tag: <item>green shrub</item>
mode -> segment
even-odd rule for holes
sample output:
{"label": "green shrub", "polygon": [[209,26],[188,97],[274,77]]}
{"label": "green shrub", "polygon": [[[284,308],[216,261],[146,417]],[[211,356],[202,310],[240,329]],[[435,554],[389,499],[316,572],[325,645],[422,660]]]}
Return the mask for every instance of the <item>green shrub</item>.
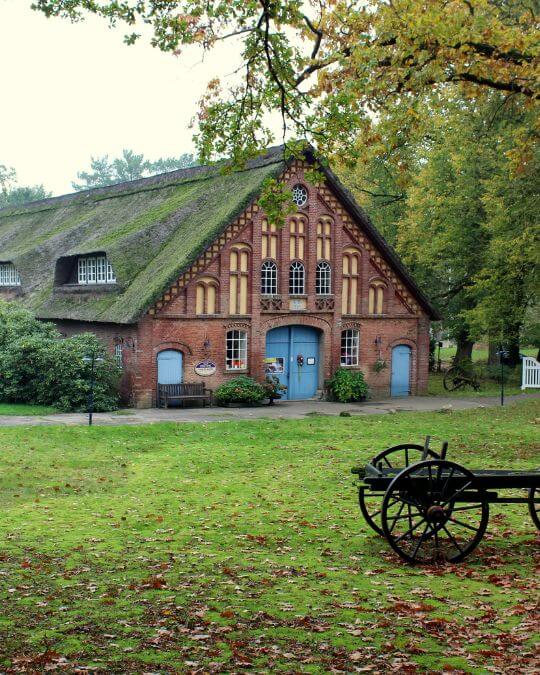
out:
{"label": "green shrub", "polygon": [[95,366],[94,411],[109,411],[117,408],[119,395],[118,388],[121,372],[114,360],[106,354],[103,344],[92,334],[79,335],[64,339],[52,324],[41,323],[33,318],[29,312],[13,305],[0,303],[0,400],[4,401],[52,406],[63,411],[87,411],[92,366],[82,358],[93,353],[104,360]]}
{"label": "green shrub", "polygon": [[363,400],[367,397],[369,389],[365,381],[362,371],[355,371],[344,368],[339,368],[331,379],[328,384],[328,389],[333,399],[343,403]]}
{"label": "green shrub", "polygon": [[225,405],[230,403],[235,404],[253,405],[261,403],[267,397],[267,393],[262,385],[258,383],[252,378],[243,375],[234,378],[218,387],[214,394],[216,402],[220,405]]}

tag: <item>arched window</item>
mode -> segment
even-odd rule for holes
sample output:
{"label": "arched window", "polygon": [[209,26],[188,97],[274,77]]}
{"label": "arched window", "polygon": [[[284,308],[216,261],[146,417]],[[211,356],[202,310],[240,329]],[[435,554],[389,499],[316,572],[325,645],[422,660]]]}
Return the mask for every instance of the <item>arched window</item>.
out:
{"label": "arched window", "polygon": [[290,244],[289,256],[291,260],[296,259],[303,260],[304,258],[306,245],[307,220],[303,215],[298,214],[290,218],[289,222]]}
{"label": "arched window", "polygon": [[226,370],[243,370],[247,369],[247,332],[240,330],[228,330],[226,336]]}
{"label": "arched window", "polygon": [[369,310],[369,314],[378,315],[383,314],[384,310],[384,292],[386,287],[383,281],[375,281],[370,284],[369,291],[369,301],[368,306]]}
{"label": "arched window", "polygon": [[331,259],[331,246],[332,224],[332,220],[329,216],[324,216],[319,219],[317,226],[317,258],[329,260]]}
{"label": "arched window", "polygon": [[342,314],[347,315],[353,315],[359,313],[358,307],[359,303],[360,255],[356,249],[349,247],[344,250],[343,255],[343,277],[342,300]]}
{"label": "arched window", "polygon": [[261,254],[262,258],[269,258],[278,259],[278,244],[279,234],[275,223],[269,224],[267,219],[263,219],[262,224],[262,245]]}
{"label": "arched window", "polygon": [[316,295],[331,295],[331,267],[329,263],[325,261],[321,261],[317,264],[316,271]]}
{"label": "arched window", "polygon": [[249,280],[249,248],[245,245],[239,245],[231,248],[230,259],[230,280],[229,303],[229,312],[232,314],[248,314],[248,300],[249,296],[248,292]]}
{"label": "arched window", "polygon": [[277,276],[277,264],[273,261],[264,261],[261,268],[261,295],[277,295],[278,291]]}
{"label": "arched window", "polygon": [[341,366],[355,366],[359,365],[359,331],[356,329],[348,329],[341,332]]}
{"label": "arched window", "polygon": [[289,276],[289,295],[303,295],[305,292],[305,270],[304,266],[301,262],[295,261],[290,265]]}
{"label": "arched window", "polygon": [[209,315],[217,313],[217,282],[211,278],[202,278],[198,280],[196,287],[196,300],[195,313],[198,315]]}

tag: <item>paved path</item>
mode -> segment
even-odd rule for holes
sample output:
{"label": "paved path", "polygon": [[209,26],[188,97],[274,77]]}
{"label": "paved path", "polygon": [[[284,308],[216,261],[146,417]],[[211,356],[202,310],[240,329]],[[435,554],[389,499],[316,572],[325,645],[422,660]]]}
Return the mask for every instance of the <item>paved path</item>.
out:
{"label": "paved path", "polygon": [[[283,401],[271,406],[265,406],[254,408],[206,408],[125,410],[111,413],[94,413],[94,424],[107,426],[143,424],[165,422],[203,422],[263,419],[300,419],[308,415],[338,415],[343,411],[347,411],[352,415],[390,414],[400,412],[411,412],[436,411],[444,409],[460,410],[493,406],[499,405],[499,397],[477,397],[463,398],[417,396],[401,399],[386,399],[364,403],[346,404],[317,401]],[[0,416],[0,426],[79,425],[87,424],[87,415],[79,413],[62,413],[44,416]],[[529,399],[540,399],[540,394],[520,394],[505,398],[507,404]]]}

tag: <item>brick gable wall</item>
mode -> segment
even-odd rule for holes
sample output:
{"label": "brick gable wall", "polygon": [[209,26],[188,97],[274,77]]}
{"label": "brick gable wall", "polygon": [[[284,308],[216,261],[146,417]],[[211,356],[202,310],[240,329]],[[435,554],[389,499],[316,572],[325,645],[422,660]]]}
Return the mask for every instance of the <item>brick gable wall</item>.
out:
{"label": "brick gable wall", "polygon": [[[215,375],[204,378],[206,386],[213,388],[238,373],[225,370],[225,338],[227,330],[237,328],[248,332],[248,368],[243,372],[260,380],[264,378],[265,341],[268,330],[281,325],[306,325],[319,329],[323,336],[320,358],[319,387],[340,365],[341,331],[348,327],[360,330],[360,369],[364,372],[374,395],[389,395],[391,348],[398,344],[407,344],[412,348],[411,371],[411,392],[423,392],[427,385],[429,341],[429,320],[403,282],[342,206],[327,185],[317,188],[306,183],[302,163],[295,163],[284,177],[290,187],[299,182],[309,188],[309,203],[299,211],[307,221],[304,262],[306,270],[306,296],[297,300],[305,303],[305,311],[290,310],[290,299],[288,294],[291,234],[288,225],[278,233],[279,241],[277,260],[279,297],[270,299],[260,295],[260,272],[262,261],[262,222],[265,214],[253,203],[189,269],[163,295],[138,324],[131,379],[135,401],[141,406],[154,405],[157,385],[157,354],[164,349],[177,349],[183,353],[184,381],[200,381],[193,368],[201,361],[210,358],[217,366]],[[230,278],[229,269],[231,249],[239,245],[249,251],[248,312],[243,315],[230,315]],[[317,263],[317,223],[322,216],[332,218],[331,264],[332,268],[332,297],[321,298],[315,295],[315,270]],[[345,248],[354,248],[359,254],[359,312],[354,315],[342,315],[342,253]],[[196,315],[196,284],[201,277],[217,286],[217,314],[210,316]],[[375,281],[384,282],[385,288],[383,315],[375,317],[369,314],[369,285]],[[376,374],[373,366],[379,357],[387,361],[389,367]]]}

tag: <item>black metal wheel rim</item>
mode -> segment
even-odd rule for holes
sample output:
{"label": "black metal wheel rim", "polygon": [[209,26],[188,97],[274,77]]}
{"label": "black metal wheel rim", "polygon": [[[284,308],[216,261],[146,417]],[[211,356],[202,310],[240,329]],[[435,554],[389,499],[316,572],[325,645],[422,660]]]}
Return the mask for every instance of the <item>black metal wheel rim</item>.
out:
{"label": "black metal wheel rim", "polygon": [[529,489],[528,502],[529,511],[534,524],[539,531],[540,529],[540,487],[533,487]]}
{"label": "black metal wheel rim", "polygon": [[471,553],[483,537],[489,518],[489,505],[483,491],[475,486],[475,478],[471,472],[455,463],[443,460],[428,460],[408,467],[396,476],[388,488],[383,501],[381,518],[384,535],[393,549],[406,561],[412,563],[430,563],[439,561],[458,562]]}
{"label": "black metal wheel rim", "polygon": [[[382,469],[408,467],[421,459],[424,447],[418,444],[400,444],[386,449],[377,454],[371,459],[370,463],[374,466],[382,465]],[[384,535],[381,518],[382,510],[382,503],[384,496],[384,492],[372,492],[368,489],[362,486],[359,489],[358,496],[360,509],[367,524],[376,532],[383,537]],[[435,458],[439,455],[432,450],[428,450],[428,456]]]}

